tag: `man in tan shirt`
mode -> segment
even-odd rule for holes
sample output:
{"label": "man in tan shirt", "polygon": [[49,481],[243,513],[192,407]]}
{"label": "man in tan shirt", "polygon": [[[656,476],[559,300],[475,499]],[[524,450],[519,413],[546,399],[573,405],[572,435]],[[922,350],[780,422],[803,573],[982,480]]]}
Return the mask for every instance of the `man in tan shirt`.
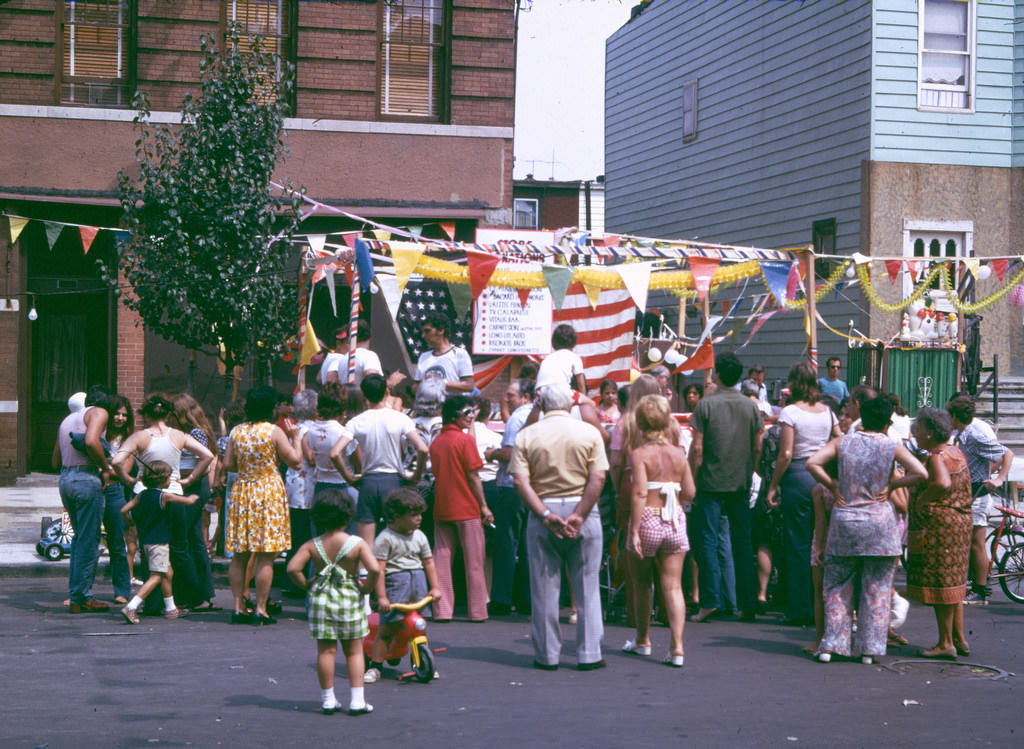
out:
{"label": "man in tan shirt", "polygon": [[562,567],[567,566],[579,610],[576,636],[578,669],[584,671],[604,667],[600,646],[603,630],[598,577],[603,543],[600,516],[596,506],[608,467],[602,435],[596,427],[570,417],[572,394],[567,385],[554,384],[543,387],[540,395],[545,418],[519,431],[509,469],[517,490],[529,513],[526,536],[530,575],[532,616],[531,627],[535,653],[534,666],[544,670],[557,669],[561,650],[561,634],[558,617]]}

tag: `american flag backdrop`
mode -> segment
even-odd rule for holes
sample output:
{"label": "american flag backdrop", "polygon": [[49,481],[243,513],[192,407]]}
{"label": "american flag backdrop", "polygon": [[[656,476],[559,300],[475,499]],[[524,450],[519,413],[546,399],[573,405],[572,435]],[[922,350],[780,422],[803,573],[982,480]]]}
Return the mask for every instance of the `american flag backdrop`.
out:
{"label": "american flag backdrop", "polygon": [[[611,379],[621,385],[629,382],[635,323],[635,305],[627,290],[603,290],[599,297],[597,309],[593,309],[581,284],[575,283],[569,287],[561,310],[554,310],[553,326],[563,322],[572,324],[577,333],[576,351],[584,361],[586,379],[592,392],[596,390],[603,379]],[[409,280],[396,318],[412,362],[426,349],[421,334],[422,323],[429,314],[441,313],[453,321],[451,342],[472,352],[473,317],[471,312],[461,317],[456,316],[446,283],[427,280],[417,281]],[[475,385],[482,387],[491,382],[510,361],[510,357],[474,356]]]}

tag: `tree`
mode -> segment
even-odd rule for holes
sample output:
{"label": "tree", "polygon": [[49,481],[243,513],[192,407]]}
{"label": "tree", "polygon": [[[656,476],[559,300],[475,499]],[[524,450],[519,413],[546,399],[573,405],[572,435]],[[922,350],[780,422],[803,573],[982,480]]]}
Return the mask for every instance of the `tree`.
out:
{"label": "tree", "polygon": [[[295,287],[285,283],[291,236],[299,221],[299,189],[288,202],[273,199],[269,186],[275,165],[285,157],[283,121],[293,81],[292,70],[275,55],[264,51],[261,39],[241,36],[239,27],[232,24],[222,46],[211,36],[202,36],[201,97],[186,96],[181,107],[181,126],[155,125],[150,121],[150,104],[144,93],[135,98],[138,177],[119,172],[120,200],[129,237],[119,248],[119,267],[129,285],[124,304],[139,314],[147,327],[170,340],[193,350],[213,347],[231,382],[235,368],[253,359],[264,364],[280,353],[288,336],[294,332]],[[107,271],[108,280],[117,284],[117,273]]]}

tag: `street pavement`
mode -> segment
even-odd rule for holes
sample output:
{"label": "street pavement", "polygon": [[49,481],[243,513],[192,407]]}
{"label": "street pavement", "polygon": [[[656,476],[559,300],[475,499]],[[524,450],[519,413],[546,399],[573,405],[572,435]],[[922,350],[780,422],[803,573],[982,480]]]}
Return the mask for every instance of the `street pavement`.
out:
{"label": "street pavement", "polygon": [[[686,666],[679,671],[659,664],[669,644],[664,627],[653,629],[654,655],[649,658],[620,654],[618,649],[633,632],[619,622],[608,623],[605,637],[606,669],[583,673],[574,670],[574,627],[562,625],[566,644],[558,672],[533,670],[528,619],[514,615],[476,624],[463,620],[429,626],[439,678],[428,684],[397,681],[397,671],[365,690],[376,711],[368,716],[320,715],[314,649],[301,603],[287,599],[278,625],[262,628],[230,625],[227,581],[219,570],[217,602],[225,611],[193,615],[181,621],[144,617],[140,626],[129,626],[117,613],[72,615],[65,611],[67,562],[51,563],[4,548],[0,566],[0,706],[0,747],[268,747],[356,745],[411,745],[428,747],[733,746],[745,747],[978,746],[1022,747],[1021,684],[1014,672],[1024,669],[1024,606],[1009,602],[997,589],[992,605],[964,609],[973,655],[954,665],[913,659],[914,650],[935,643],[935,619],[928,608],[915,604],[902,631],[911,642],[873,666],[840,660],[823,666],[800,652],[813,636],[812,629],[783,627],[777,614],[760,617],[753,625],[726,620],[686,624]],[[30,549],[38,535],[41,510],[58,514],[44,490],[19,498],[0,490],[0,545],[8,547],[12,525],[31,533],[22,543]],[[349,695],[341,661],[335,689],[342,703]],[[96,585],[97,596],[108,601],[113,593],[102,571]]]}

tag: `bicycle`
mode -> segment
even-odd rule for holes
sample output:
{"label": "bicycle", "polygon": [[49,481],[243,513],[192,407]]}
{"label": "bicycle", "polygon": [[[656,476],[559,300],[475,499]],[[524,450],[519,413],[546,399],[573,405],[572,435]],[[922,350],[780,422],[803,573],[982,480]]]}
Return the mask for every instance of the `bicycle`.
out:
{"label": "bicycle", "polygon": [[989,577],[998,580],[1000,587],[1008,598],[1018,603],[1024,603],[1024,527],[1021,523],[1024,519],[1024,512],[1001,506],[994,507],[1002,516],[999,526],[995,530],[990,548],[997,572]]}

